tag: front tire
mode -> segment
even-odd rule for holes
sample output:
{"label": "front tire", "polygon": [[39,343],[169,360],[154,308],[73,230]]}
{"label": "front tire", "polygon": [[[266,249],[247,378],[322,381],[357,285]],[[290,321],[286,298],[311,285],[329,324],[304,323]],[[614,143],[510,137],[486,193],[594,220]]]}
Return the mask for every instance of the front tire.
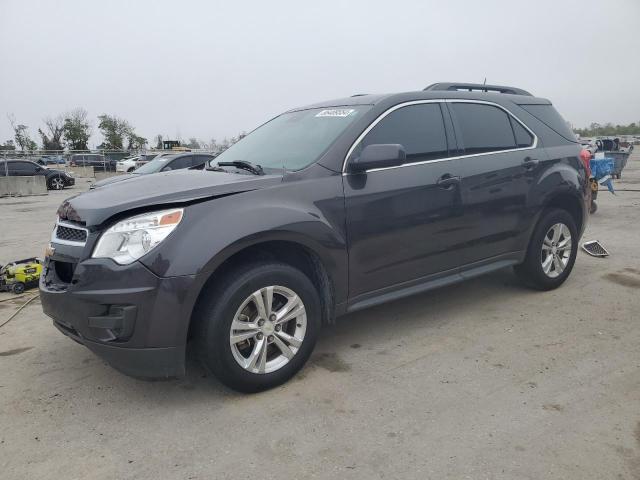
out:
{"label": "front tire", "polygon": [[568,277],[573,267],[577,253],[578,245],[578,233],[574,219],[567,211],[560,209],[552,209],[544,212],[533,232],[524,262],[514,268],[516,273],[527,285],[539,290],[550,290],[559,287]]}
{"label": "front tire", "polygon": [[246,266],[235,271],[204,292],[205,299],[196,311],[196,343],[199,357],[206,369],[210,371],[223,383],[233,389],[243,392],[256,392],[272,388],[285,382],[301,369],[313,351],[321,325],[321,314],[320,299],[315,286],[305,274],[289,265],[276,262],[266,262]]}

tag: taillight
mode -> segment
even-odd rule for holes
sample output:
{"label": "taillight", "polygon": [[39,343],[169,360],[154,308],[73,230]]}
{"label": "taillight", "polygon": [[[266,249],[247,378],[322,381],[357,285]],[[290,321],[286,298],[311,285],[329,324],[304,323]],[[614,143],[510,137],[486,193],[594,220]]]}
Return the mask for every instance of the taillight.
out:
{"label": "taillight", "polygon": [[582,149],[580,153],[580,157],[583,162],[584,165],[587,172],[587,178],[590,178],[591,174],[590,164],[591,156],[592,156],[590,151],[586,149]]}

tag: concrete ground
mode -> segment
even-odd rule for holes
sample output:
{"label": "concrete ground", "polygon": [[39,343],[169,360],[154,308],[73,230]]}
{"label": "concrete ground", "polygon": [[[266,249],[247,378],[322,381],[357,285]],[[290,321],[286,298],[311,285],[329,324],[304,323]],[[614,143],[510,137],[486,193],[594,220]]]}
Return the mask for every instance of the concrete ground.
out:
{"label": "concrete ground", "polygon": [[[185,379],[162,382],[142,382],[117,373],[84,348],[61,335],[44,316],[36,299],[0,330],[0,477],[4,479],[218,479],[235,478],[446,479],[640,479],[640,155],[635,154],[623,175],[617,197],[602,191],[599,212],[592,217],[584,238],[601,240],[612,255],[604,260],[580,252],[572,275],[562,288],[545,294],[520,287],[510,270],[354,314],[325,329],[312,360],[292,382],[271,391],[249,396],[228,391],[190,359]],[[17,199],[0,199],[0,261],[41,254],[50,234],[56,208],[65,197],[87,188],[81,183],[73,190]],[[0,302],[0,325],[23,302],[24,298]]]}

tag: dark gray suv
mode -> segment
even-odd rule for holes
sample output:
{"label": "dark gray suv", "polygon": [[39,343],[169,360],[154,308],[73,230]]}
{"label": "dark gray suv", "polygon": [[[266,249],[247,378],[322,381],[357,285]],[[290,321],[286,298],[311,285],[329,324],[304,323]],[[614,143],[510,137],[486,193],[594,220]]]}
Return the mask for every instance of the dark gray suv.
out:
{"label": "dark gray suv", "polygon": [[423,91],[388,95],[361,95],[290,110],[261,126],[220,155],[205,170],[183,170],[146,175],[70,198],[61,205],[40,285],[43,308],[60,331],[91,349],[120,371],[139,377],[167,377],[183,375],[187,345],[195,347],[204,365],[230,387],[246,392],[266,389],[285,382],[303,366],[313,350],[321,324],[332,322],[337,316],[511,266],[526,283],[544,291],[564,283],[573,266],[580,236],[587,222],[589,197],[588,172],[580,157],[581,147],[549,101],[512,87],[464,84],[434,84]]}

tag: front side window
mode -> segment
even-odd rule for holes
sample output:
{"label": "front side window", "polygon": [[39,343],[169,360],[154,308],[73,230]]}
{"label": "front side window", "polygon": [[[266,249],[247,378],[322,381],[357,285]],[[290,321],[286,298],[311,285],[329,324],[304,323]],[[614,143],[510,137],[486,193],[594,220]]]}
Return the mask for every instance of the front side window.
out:
{"label": "front side window", "polygon": [[454,102],[450,104],[458,127],[458,143],[463,149],[465,155],[484,153],[517,148],[515,138],[508,114],[503,110],[497,107],[483,104]]}
{"label": "front side window", "polygon": [[20,167],[23,174],[30,175],[34,175],[37,171],[38,167],[36,164],[29,162],[19,162],[21,163]]}
{"label": "front side window", "polygon": [[215,158],[214,156],[210,155],[195,155],[192,164],[194,166],[200,166],[209,162]]}
{"label": "front side window", "polygon": [[192,166],[192,155],[187,155],[176,158],[168,165],[162,169],[171,170],[175,170],[187,168]]}
{"label": "front side window", "polygon": [[357,158],[365,147],[372,144],[402,144],[406,153],[408,163],[448,157],[447,140],[441,108],[438,103],[427,103],[402,107],[390,113],[371,129],[353,151],[351,158]]}
{"label": "front side window", "polygon": [[315,162],[352,123],[371,107],[367,105],[319,108],[290,112],[281,115],[259,127],[216,157],[215,162],[247,161],[260,166],[266,171],[299,170]]}
{"label": "front side window", "polygon": [[133,173],[140,174],[144,174],[155,173],[160,171],[169,164],[169,162],[175,157],[171,155],[167,156],[157,157],[136,169]]}

